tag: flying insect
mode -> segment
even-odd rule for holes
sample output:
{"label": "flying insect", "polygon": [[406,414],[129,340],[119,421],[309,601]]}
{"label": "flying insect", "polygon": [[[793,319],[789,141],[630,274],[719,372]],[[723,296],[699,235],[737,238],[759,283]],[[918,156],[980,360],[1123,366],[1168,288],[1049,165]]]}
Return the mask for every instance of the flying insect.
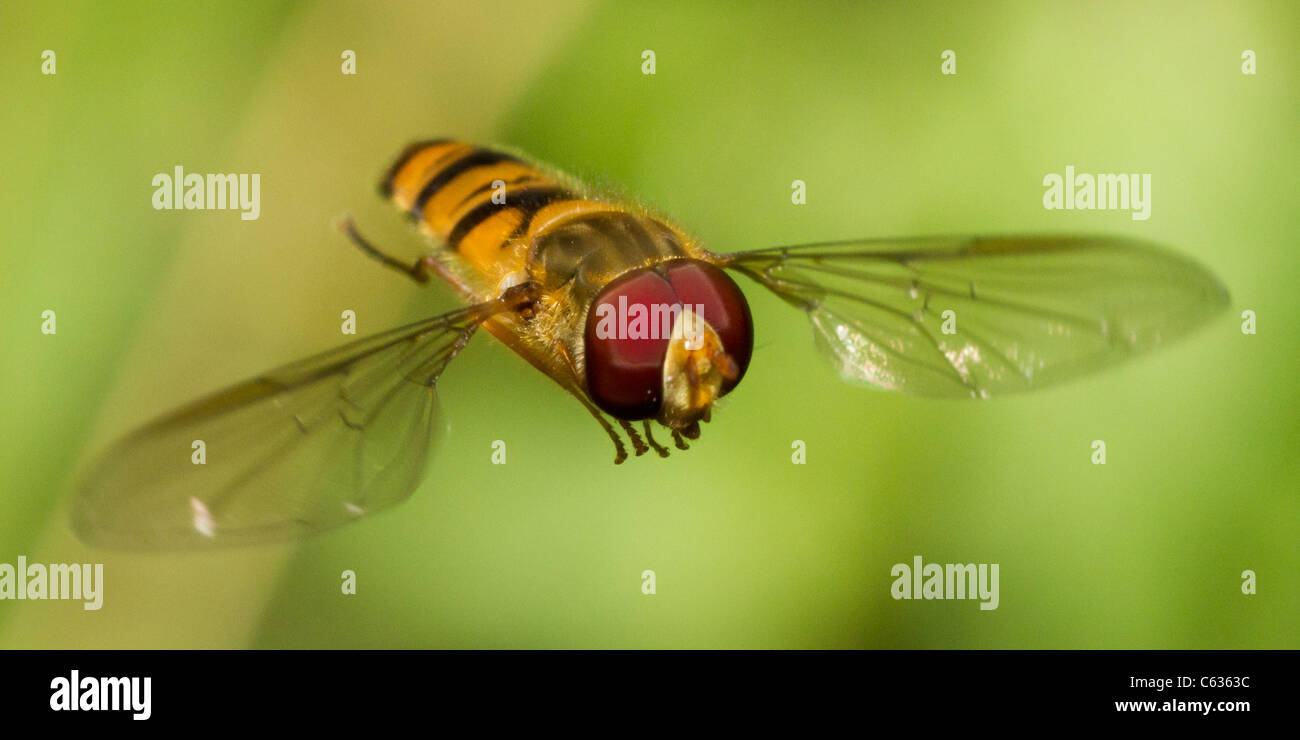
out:
{"label": "flying insect", "polygon": [[[715,402],[738,388],[754,355],[755,320],[734,274],[808,315],[816,344],[846,380],[917,396],[981,399],[1045,387],[1122,361],[1188,333],[1228,303],[1225,287],[1203,267],[1165,248],[1129,239],[1091,236],[966,236],[836,241],[731,253],[713,253],[672,222],[640,205],[603,196],[564,175],[513,154],[450,140],[430,140],[408,146],[383,177],[379,189],[434,242],[432,252],[413,260],[398,259],[365,239],[349,219],[341,227],[363,253],[420,283],[440,279],[465,300],[463,308],[356,341],[265,373],[161,417],[117,442],[91,467],[76,495],[73,527],[87,543],[124,548],[194,547],[277,540],[339,526],[409,497],[424,477],[438,416],[435,386],[444,369],[480,328],[486,331],[582,403],[613,443],[615,464],[635,455],[685,450],[711,418]],[[193,465],[190,445],[203,439],[212,461]]]}

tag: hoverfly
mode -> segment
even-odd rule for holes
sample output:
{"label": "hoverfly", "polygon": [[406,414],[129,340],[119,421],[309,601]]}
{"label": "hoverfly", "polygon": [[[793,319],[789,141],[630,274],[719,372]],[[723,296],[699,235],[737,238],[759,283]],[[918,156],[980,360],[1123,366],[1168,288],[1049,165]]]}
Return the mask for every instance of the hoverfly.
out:
{"label": "hoverfly", "polygon": [[[435,386],[442,372],[478,329],[483,328],[574,396],[602,426],[623,463],[626,437],[635,453],[670,454],[653,433],[657,424],[679,450],[698,437],[717,399],[737,388],[752,358],[754,326],[744,293],[728,273],[737,273],[809,315],[817,344],[844,377],[874,387],[922,396],[983,398],[1042,387],[1110,365],[1187,333],[1228,302],[1224,286],[1201,266],[1163,249],[1125,239],[1083,236],[1036,236],[873,239],[800,245],[726,254],[713,253],[668,221],[640,207],[600,197],[572,180],[509,154],[448,140],[432,140],[408,146],[381,180],[380,191],[438,243],[432,253],[408,263],[377,249],[346,220],[343,230],[365,254],[421,283],[436,275],[466,299],[466,306],[290,364],[196,402],[145,426],[112,446],[90,470],[74,505],[74,529],[89,543],[131,548],[258,542],[335,527],[406,498],[422,481],[437,416]],[[202,439],[214,459],[204,466],[191,462],[191,441]],[[601,333],[601,322],[614,314],[634,325]],[[670,309],[648,320],[627,306]]]}

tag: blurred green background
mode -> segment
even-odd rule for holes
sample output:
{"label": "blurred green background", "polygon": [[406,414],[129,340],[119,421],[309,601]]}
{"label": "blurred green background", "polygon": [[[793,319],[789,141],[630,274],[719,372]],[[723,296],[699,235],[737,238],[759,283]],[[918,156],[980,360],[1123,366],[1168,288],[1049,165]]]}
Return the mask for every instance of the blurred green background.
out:
{"label": "blurred green background", "polygon": [[[1296,315],[1300,315],[1296,43],[1300,5],[1281,2],[1125,3],[620,3],[6,3],[0,10],[0,201],[6,232],[0,255],[0,561],[104,562],[104,609],[84,612],[79,602],[0,602],[0,647],[773,647],[1152,648],[1300,647],[1300,493]],[[815,352],[804,316],[751,289],[759,345],[749,375],[690,452],[612,466],[610,444],[578,404],[487,336],[478,336],[440,382],[450,428],[423,487],[402,507],[299,544],[206,553],[131,555],[87,549],[69,533],[68,502],[76,467],[118,434],[179,403],[269,367],[339,343],[339,312],[355,309],[363,335],[455,306],[448,291],[418,288],[362,259],[331,226],[346,211],[387,248],[414,257],[425,245],[373,191],[378,174],[410,139],[445,135],[510,146],[662,209],[718,251],[836,238],[966,232],[1098,231],[1156,240],[1200,259],[1230,286],[1233,307],[1188,341],[1123,367],[1050,391],[985,403],[920,401],[841,385]],[[262,218],[246,223],[233,212],[153,211],[151,177],[180,163],[190,172],[261,172]],[[1125,212],[1044,211],[1041,179],[1070,163],[1081,171],[1152,173],[1152,218],[1138,223]],[[893,601],[889,568],[916,555],[930,562],[1000,563],[1000,608],[982,612],[973,601]],[[356,50],[358,75],[340,75],[341,50]],[[808,183],[808,205],[790,205],[791,180]],[[57,51],[57,75],[40,75],[41,50]],[[956,51],[958,75],[939,75],[942,50]],[[1092,439],[1108,442],[1108,464],[1090,464]],[[508,443],[508,465],[489,464],[494,439]],[[58,335],[40,334],[43,310],[57,311]],[[1258,313],[1258,335],[1240,333],[1243,309]],[[357,572],[358,594],[340,594],[342,570]],[[1241,595],[1242,570],[1258,573],[1258,594]],[[1242,50],[1257,52],[1258,75],[1241,74]],[[657,52],[657,75],[641,75],[642,50]],[[790,464],[794,439],[807,442],[807,465]],[[640,574],[656,571],[657,595],[642,595]]]}

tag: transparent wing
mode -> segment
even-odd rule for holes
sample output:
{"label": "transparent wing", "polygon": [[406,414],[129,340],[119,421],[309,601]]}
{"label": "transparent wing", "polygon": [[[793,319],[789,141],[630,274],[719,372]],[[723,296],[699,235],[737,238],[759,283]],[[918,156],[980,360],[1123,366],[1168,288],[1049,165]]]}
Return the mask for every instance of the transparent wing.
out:
{"label": "transparent wing", "polygon": [[1082,236],[1015,236],[1011,237],[951,237],[840,242],[768,249],[722,256],[723,265],[746,274],[809,314],[818,344],[846,379],[917,395],[943,397],[986,397],[1038,388],[1102,368],[1172,340],[1197,326],[1228,303],[1225,287],[1203,267],[1162,248],[1128,239]]}
{"label": "transparent wing", "polygon": [[[130,549],[198,547],[271,541],[337,526],[406,498],[423,478],[437,415],[435,384],[441,372],[481,322],[503,307],[493,303],[470,307],[364,339],[278,369],[215,394],[145,426],[108,449],[87,472],[74,504],[74,529],[89,544]],[[197,442],[203,442],[204,464],[196,464]]]}

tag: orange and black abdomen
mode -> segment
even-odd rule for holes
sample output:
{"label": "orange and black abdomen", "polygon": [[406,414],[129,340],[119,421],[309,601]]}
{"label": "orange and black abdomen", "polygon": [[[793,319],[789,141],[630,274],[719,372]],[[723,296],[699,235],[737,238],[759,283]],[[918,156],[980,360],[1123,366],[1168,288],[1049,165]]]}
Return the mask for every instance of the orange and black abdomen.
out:
{"label": "orange and black abdomen", "polygon": [[621,274],[640,267],[689,256],[685,234],[633,205],[590,197],[561,178],[509,154],[449,140],[433,140],[412,144],[402,153],[381,182],[380,191],[444,246],[443,261],[468,265],[490,290],[508,277],[525,273],[546,291],[564,289],[577,306],[585,308],[604,285]]}
{"label": "orange and black abdomen", "polygon": [[446,247],[480,268],[497,259],[502,248],[525,233],[534,215],[549,204],[580,200],[580,196],[546,173],[511,155],[450,140],[433,140],[413,144],[404,151],[381,182],[381,192],[445,243]]}

